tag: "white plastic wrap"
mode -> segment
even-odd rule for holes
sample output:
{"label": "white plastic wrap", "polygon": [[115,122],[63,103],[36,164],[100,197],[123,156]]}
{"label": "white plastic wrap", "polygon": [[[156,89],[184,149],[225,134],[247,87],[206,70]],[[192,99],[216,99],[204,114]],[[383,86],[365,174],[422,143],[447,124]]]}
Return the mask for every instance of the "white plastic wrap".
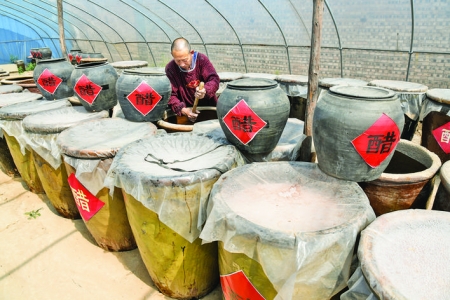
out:
{"label": "white plastic wrap", "polygon": [[445,115],[450,116],[450,104],[446,103],[440,103],[426,97],[423,102],[421,111],[420,116],[420,121],[424,121],[423,120],[429,113],[434,112],[439,112]]}
{"label": "white plastic wrap", "polygon": [[[304,128],[304,122],[295,118],[289,118],[278,143],[274,150],[265,154],[256,154],[242,153],[247,163],[256,162],[285,161],[293,161],[297,160],[302,142],[307,137],[303,134]],[[193,132],[198,133],[203,133],[225,144],[230,144],[226,138],[218,120],[216,118],[215,120],[211,120],[195,123],[193,128]]]}
{"label": "white plastic wrap", "polygon": [[75,125],[90,120],[102,118],[107,118],[109,115],[108,111],[96,112],[89,112],[85,110],[83,106],[77,106],[75,107],[66,107],[59,109],[52,110],[39,113],[25,117],[22,125],[25,130],[24,138],[28,147],[29,147],[44,159],[56,170],[61,164],[61,150],[56,142],[59,135],[62,131]]}
{"label": "white plastic wrap", "polygon": [[156,213],[162,222],[190,242],[198,238],[201,229],[206,219],[206,207],[211,188],[220,175],[235,167],[245,164],[235,146],[223,144],[201,134],[189,133],[173,133],[140,140],[128,145],[120,150],[109,170],[105,184],[112,191],[114,186],[120,187],[128,194],[132,196],[146,207]]}
{"label": "white plastic wrap", "polygon": [[405,93],[397,92],[398,97],[400,100],[401,106],[404,113],[407,116],[412,120],[416,121],[420,119],[419,118],[423,102],[426,97],[426,93]]}
{"label": "white plastic wrap", "polygon": [[357,183],[337,179],[327,175],[319,170],[317,164],[302,162],[271,162],[248,164],[230,171],[222,176],[214,186],[209,200],[207,220],[200,236],[203,242],[222,241],[226,252],[241,253],[258,262],[278,293],[275,299],[328,299],[345,287],[348,280],[357,234],[376,218],[366,196]]}
{"label": "white plastic wrap", "polygon": [[57,145],[65,155],[63,160],[76,169],[75,176],[91,193],[95,195],[104,187],[103,183],[112,160],[120,149],[124,146],[139,139],[155,135],[158,131],[154,124],[147,122],[132,122],[121,118],[90,120],[76,125],[60,133],[57,139]]}
{"label": "white plastic wrap", "polygon": [[342,300],[359,299],[390,299],[394,300],[437,299],[448,299],[450,294],[450,282],[449,278],[450,270],[450,214],[447,212],[427,210],[403,210],[385,214],[379,217],[362,232],[358,250],[358,256],[361,266],[361,271],[357,270],[349,284],[349,291],[341,296]]}

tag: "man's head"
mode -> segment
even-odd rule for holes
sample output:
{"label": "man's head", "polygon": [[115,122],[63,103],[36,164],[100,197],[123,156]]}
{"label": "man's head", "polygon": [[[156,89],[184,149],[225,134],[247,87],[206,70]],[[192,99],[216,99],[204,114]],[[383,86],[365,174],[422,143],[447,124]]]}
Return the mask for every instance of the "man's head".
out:
{"label": "man's head", "polygon": [[185,70],[189,70],[191,65],[192,59],[192,54],[191,47],[189,43],[186,39],[182,38],[177,38],[172,42],[171,49],[171,53],[174,60],[177,65],[181,68]]}

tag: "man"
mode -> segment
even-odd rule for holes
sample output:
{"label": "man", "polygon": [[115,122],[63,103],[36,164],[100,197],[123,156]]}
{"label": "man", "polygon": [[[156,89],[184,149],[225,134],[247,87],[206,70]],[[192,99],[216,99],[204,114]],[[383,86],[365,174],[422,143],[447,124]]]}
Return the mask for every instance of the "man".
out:
{"label": "man", "polygon": [[[188,117],[191,122],[195,122],[197,118],[199,111],[192,112],[192,107],[196,97],[199,99],[198,106],[216,106],[217,102],[216,91],[218,90],[220,79],[212,64],[206,55],[192,50],[188,41],[183,38],[177,38],[172,43],[171,48],[171,52],[173,59],[165,67],[166,74],[170,81],[172,86],[172,92],[168,104],[171,109],[179,116],[183,115]],[[204,81],[204,89],[199,89],[199,83]]]}

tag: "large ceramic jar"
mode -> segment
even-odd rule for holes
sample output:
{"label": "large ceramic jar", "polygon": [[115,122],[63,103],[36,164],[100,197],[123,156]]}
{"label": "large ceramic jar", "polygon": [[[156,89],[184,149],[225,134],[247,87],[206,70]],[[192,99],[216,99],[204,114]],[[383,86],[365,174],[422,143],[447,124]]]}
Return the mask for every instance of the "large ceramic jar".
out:
{"label": "large ceramic jar", "polygon": [[278,85],[277,81],[261,78],[245,78],[229,82],[227,86],[222,93],[219,101],[217,105],[217,115],[221,126],[227,139],[241,151],[252,154],[267,153],[273,150],[276,146],[280,138],[289,116],[290,107],[290,103],[288,98]]}
{"label": "large ceramic jar", "polygon": [[170,82],[164,72],[151,71],[136,69],[137,70],[127,69],[123,71],[116,84],[116,92],[119,103],[126,119],[137,122],[151,122],[161,120],[167,105],[171,92],[171,87]]}
{"label": "large ceramic jar", "polygon": [[117,100],[115,88],[118,77],[117,73],[112,66],[105,62],[93,62],[75,66],[75,68],[72,73],[69,82],[73,89],[74,93],[78,98],[87,111],[99,111],[111,109],[117,104]]}
{"label": "large ceramic jar", "polygon": [[73,88],[67,83],[74,69],[72,65],[63,58],[56,58],[54,59],[44,59],[38,61],[33,72],[33,78],[38,89],[47,100],[52,100],[65,98],[73,95]]}
{"label": "large ceramic jar", "polygon": [[51,59],[52,55],[52,52],[50,48],[48,47],[41,47],[43,48],[38,48],[37,55],[36,53],[36,58],[43,59]]}
{"label": "large ceramic jar", "polygon": [[393,155],[400,138],[404,123],[403,113],[399,100],[394,92],[386,89],[366,86],[335,86],[322,93],[316,107],[313,119],[313,139],[319,166],[322,171],[337,178],[359,182],[377,179],[387,167]]}
{"label": "large ceramic jar", "polygon": [[77,53],[75,57],[76,59],[76,63],[79,64],[80,64],[82,59],[91,58],[104,58],[103,54],[101,53],[84,53],[80,51],[80,52]]}

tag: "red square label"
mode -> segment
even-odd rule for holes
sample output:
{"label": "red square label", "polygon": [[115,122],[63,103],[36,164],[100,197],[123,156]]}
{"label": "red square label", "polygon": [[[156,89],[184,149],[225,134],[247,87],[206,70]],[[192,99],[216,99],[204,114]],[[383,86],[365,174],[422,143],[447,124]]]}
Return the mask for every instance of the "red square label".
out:
{"label": "red square label", "polygon": [[242,99],[223,117],[223,121],[227,127],[231,132],[242,144],[247,145],[256,135],[267,123],[258,116],[248,105],[244,99]]}
{"label": "red square label", "polygon": [[450,121],[442,126],[437,128],[432,131],[432,133],[437,142],[441,148],[446,154],[450,154]]}
{"label": "red square label", "polygon": [[144,81],[142,81],[137,88],[126,97],[128,100],[134,107],[137,110],[144,116],[145,116],[154,109],[159,102],[163,97],[157,93],[153,88]]}
{"label": "red square label", "polygon": [[377,167],[389,156],[391,152],[395,150],[396,146],[400,140],[400,132],[397,125],[390,117],[383,113],[383,115],[363,133],[352,141],[352,143],[356,150],[367,164],[373,168]]}
{"label": "red square label", "polygon": [[245,299],[258,300],[263,300],[265,299],[256,289],[241,269],[240,271],[227,275],[221,275],[220,280],[225,300]]}
{"label": "red square label", "polygon": [[74,173],[72,173],[68,178],[68,183],[71,188],[74,199],[79,211],[81,216],[82,216],[83,220],[88,221],[103,207],[105,203],[98,199],[91,193],[79,182]]}
{"label": "red square label", "polygon": [[76,83],[74,87],[74,90],[81,99],[85,101],[91,106],[99,94],[102,90],[102,87],[98,85],[93,82],[84,74],[83,74]]}
{"label": "red square label", "polygon": [[54,94],[57,89],[62,82],[63,80],[55,75],[50,71],[46,68],[40,75],[38,78],[37,82],[43,89],[51,94]]}

